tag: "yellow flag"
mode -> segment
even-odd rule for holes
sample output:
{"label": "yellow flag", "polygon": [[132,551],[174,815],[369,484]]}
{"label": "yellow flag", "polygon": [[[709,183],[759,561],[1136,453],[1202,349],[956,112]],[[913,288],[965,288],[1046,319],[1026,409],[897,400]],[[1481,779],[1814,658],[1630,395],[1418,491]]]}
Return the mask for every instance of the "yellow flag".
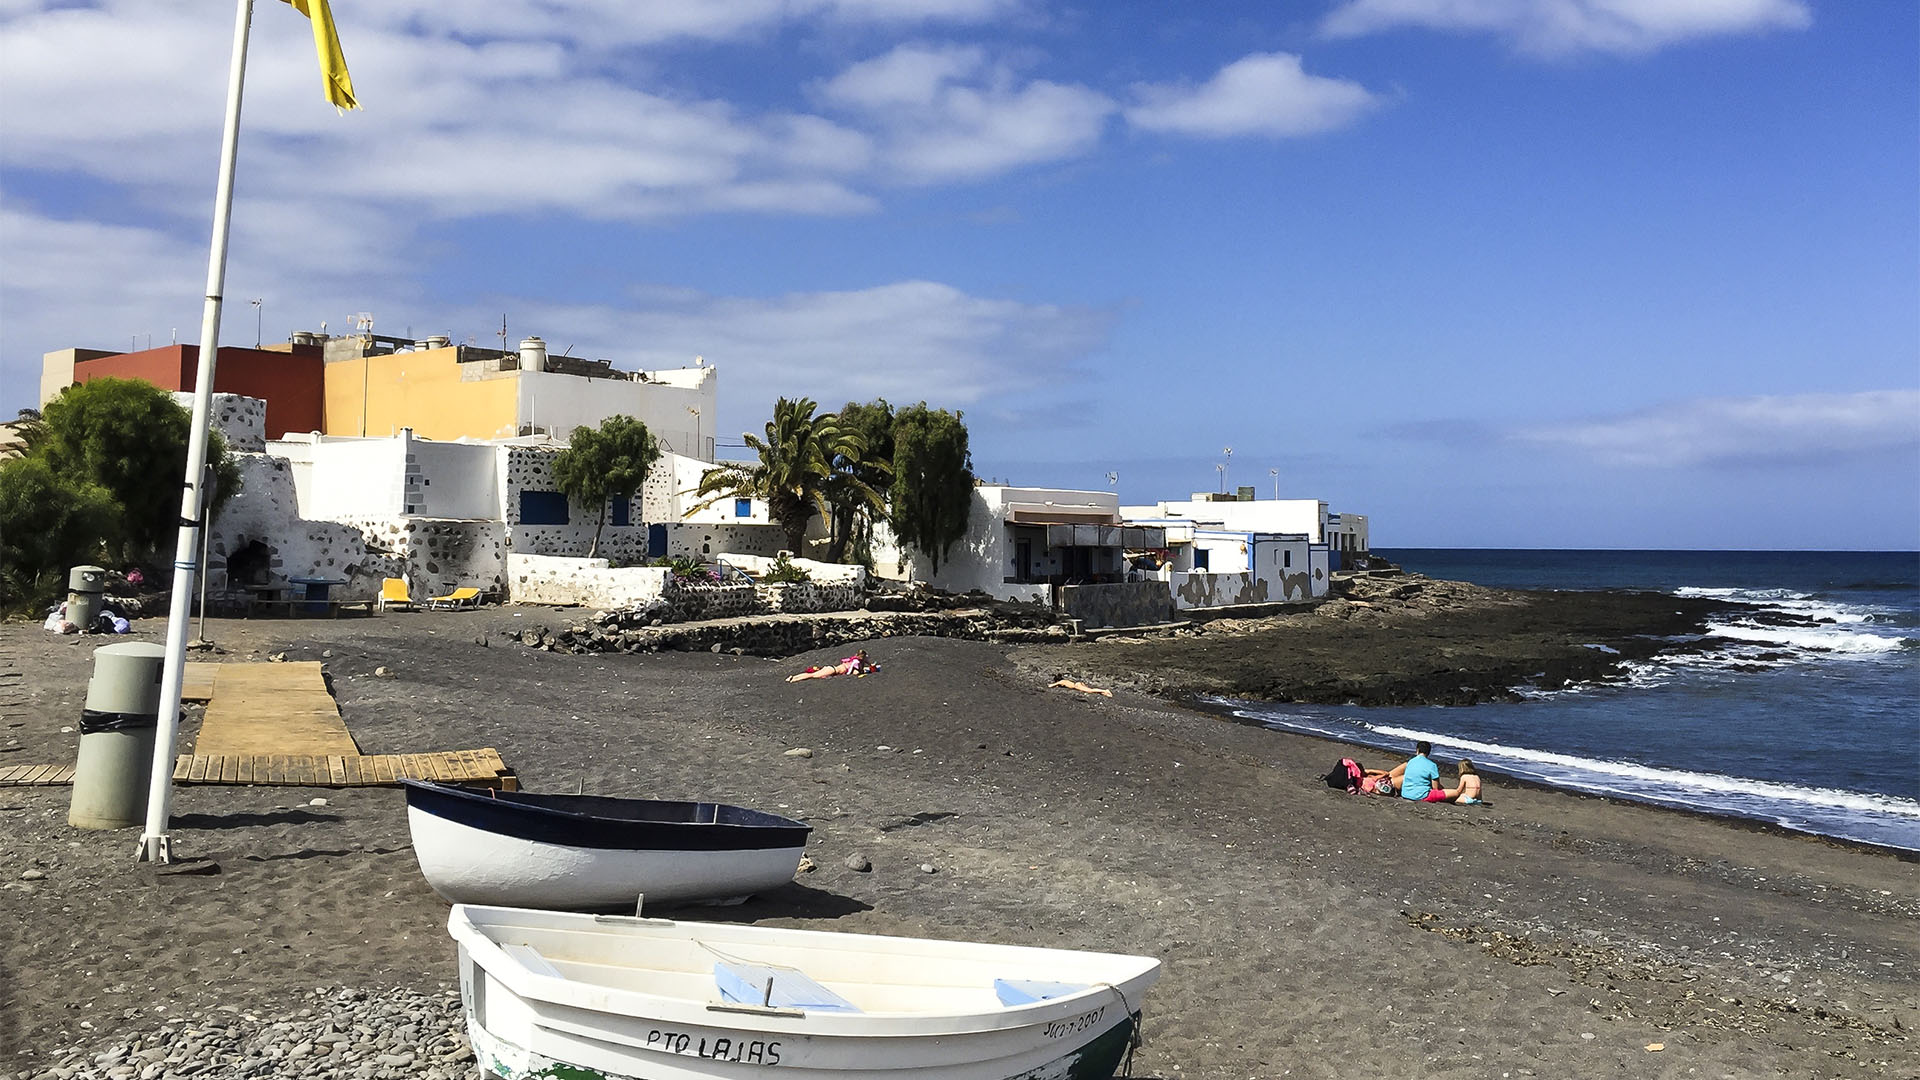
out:
{"label": "yellow flag", "polygon": [[326,99],[341,110],[359,108],[338,36],[327,0],[285,0],[294,8],[309,18],[312,24]]}

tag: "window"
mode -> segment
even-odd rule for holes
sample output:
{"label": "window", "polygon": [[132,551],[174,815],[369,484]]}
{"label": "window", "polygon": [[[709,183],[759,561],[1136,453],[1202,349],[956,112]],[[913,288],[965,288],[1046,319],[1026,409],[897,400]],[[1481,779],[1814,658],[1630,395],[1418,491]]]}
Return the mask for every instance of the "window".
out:
{"label": "window", "polygon": [[1197,571],[1202,571],[1210,569],[1210,550],[1197,548],[1194,552],[1194,561],[1193,568]]}
{"label": "window", "polygon": [[734,511],[736,518],[750,518],[752,515],[752,506],[751,499],[747,498],[737,498],[735,501],[735,507]]}
{"label": "window", "polygon": [[631,525],[629,497],[621,495],[614,495],[609,498],[610,514],[610,524],[617,527],[623,527]]}
{"label": "window", "polygon": [[1283,568],[1290,568],[1291,564],[1291,549],[1283,549]]}
{"label": "window", "polygon": [[519,507],[520,523],[526,525],[564,525],[569,523],[568,502],[563,492],[528,490],[524,489],[520,492]]}

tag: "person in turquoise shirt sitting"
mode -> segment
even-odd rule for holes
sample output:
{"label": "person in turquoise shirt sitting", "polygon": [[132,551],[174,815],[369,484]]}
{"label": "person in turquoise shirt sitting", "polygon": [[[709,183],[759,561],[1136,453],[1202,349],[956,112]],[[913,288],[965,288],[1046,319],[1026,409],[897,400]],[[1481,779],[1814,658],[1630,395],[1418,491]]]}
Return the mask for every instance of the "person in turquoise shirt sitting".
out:
{"label": "person in turquoise shirt sitting", "polygon": [[1390,775],[1402,798],[1415,802],[1443,801],[1450,797],[1440,783],[1440,770],[1430,756],[1432,748],[1430,743],[1424,740],[1416,743],[1416,754],[1411,760],[1393,769]]}

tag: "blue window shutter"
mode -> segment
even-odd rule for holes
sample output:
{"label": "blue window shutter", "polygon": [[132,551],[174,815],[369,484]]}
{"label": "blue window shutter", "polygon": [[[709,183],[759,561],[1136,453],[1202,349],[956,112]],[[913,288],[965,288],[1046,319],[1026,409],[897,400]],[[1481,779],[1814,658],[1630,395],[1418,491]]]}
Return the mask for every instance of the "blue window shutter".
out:
{"label": "blue window shutter", "polygon": [[614,495],[609,499],[611,514],[610,524],[619,527],[624,527],[630,525],[630,507],[628,497],[621,495]]}
{"label": "blue window shutter", "polygon": [[752,504],[750,499],[746,498],[737,498],[735,501],[735,516],[738,518],[747,518],[752,516]]}
{"label": "blue window shutter", "polygon": [[523,489],[520,493],[520,523],[524,525],[565,525],[569,523],[568,500],[563,493],[556,491],[540,491]]}

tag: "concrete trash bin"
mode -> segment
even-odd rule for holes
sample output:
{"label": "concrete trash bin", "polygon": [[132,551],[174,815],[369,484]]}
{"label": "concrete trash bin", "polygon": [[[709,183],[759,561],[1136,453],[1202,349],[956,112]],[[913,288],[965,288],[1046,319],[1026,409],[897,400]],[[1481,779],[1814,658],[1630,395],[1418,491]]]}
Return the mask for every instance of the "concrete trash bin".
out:
{"label": "concrete trash bin", "polygon": [[69,824],[77,828],[114,829],[143,825],[155,743],[165,649],[154,643],[134,642],[109,645],[97,649],[81,722],[81,736],[72,787]]}
{"label": "concrete trash bin", "polygon": [[83,634],[91,631],[95,620],[102,610],[106,576],[106,570],[100,566],[83,565],[70,568],[69,590],[65,620],[76,626]]}

